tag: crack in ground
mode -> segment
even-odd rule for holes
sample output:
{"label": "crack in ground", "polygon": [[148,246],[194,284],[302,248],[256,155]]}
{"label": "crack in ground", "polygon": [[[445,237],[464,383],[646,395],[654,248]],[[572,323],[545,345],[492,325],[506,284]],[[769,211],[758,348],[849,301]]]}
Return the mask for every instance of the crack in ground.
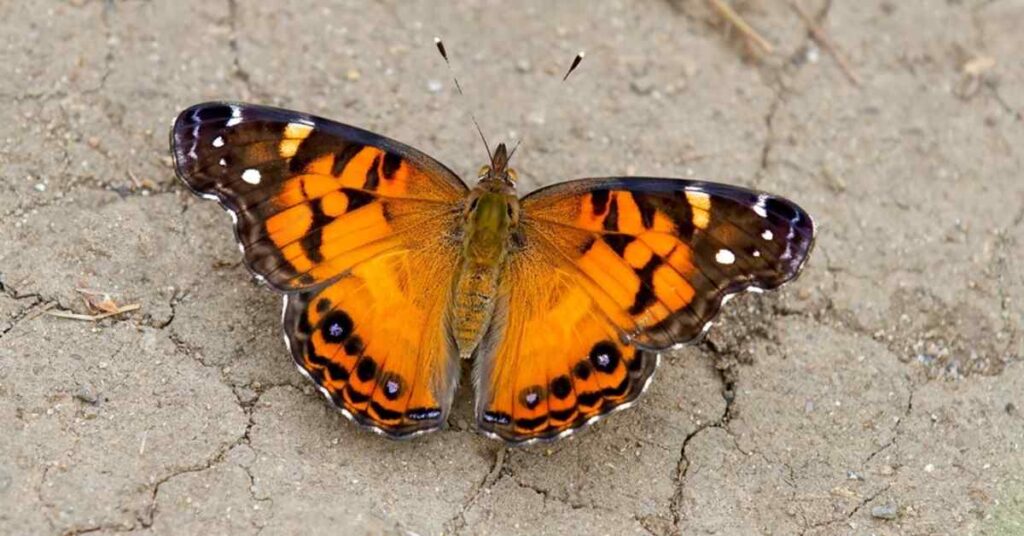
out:
{"label": "crack in ground", "polygon": [[[241,445],[246,445],[252,448],[251,441],[251,432],[255,425],[254,413],[255,408],[263,394],[275,387],[292,387],[286,384],[278,385],[274,384],[256,392],[256,396],[250,401],[243,401],[235,391],[236,401],[246,414],[247,422],[242,434],[236,439],[227,443],[205,462],[173,471],[156,482],[151,491],[149,504],[137,519],[142,529],[151,529],[159,512],[159,504],[158,499],[160,488],[168,482],[182,475],[197,473],[215,468],[226,460],[228,454],[235,448]],[[265,503],[273,504],[273,499],[269,497],[257,497],[255,490],[256,482],[255,476],[249,467],[237,464],[247,475],[249,479],[249,498],[258,504]],[[264,528],[254,523],[253,527],[259,530]]]}
{"label": "crack in ground", "polygon": [[684,438],[680,451],[680,458],[677,463],[676,490],[669,504],[669,509],[673,522],[673,527],[678,534],[681,530],[682,514],[682,506],[685,483],[691,464],[686,451],[691,441],[699,435],[709,429],[716,428],[723,429],[732,437],[732,433],[728,428],[728,423],[732,416],[733,406],[736,399],[736,382],[735,374],[732,370],[734,363],[724,368],[715,367],[716,375],[722,384],[722,390],[721,394],[725,402],[725,407],[720,417],[713,421],[702,424]]}
{"label": "crack in ground", "polygon": [[63,99],[71,95],[94,95],[104,91],[108,79],[113,72],[114,54],[112,43],[113,33],[109,20],[109,13],[117,8],[115,2],[109,0],[104,1],[100,13],[100,23],[103,28],[104,42],[104,53],[102,70],[99,81],[94,87],[88,87],[77,90],[70,90],[66,88],[56,89],[52,91],[26,92],[15,94],[0,93],[0,97],[17,103],[24,101],[35,101],[42,102]]}
{"label": "crack in ground", "polygon": [[863,463],[865,465],[872,461],[877,455],[896,445],[902,430],[904,422],[909,418],[913,408],[913,402],[915,391],[913,381],[908,381],[908,388],[909,392],[907,401],[903,416],[899,417],[892,430],[892,437],[878,448],[867,456]]}
{"label": "crack in ground", "polygon": [[[263,395],[270,390],[279,387],[296,388],[289,384],[258,385],[254,383],[240,386],[233,386],[225,382],[232,390],[238,404],[246,415],[247,422],[245,428],[239,437],[226,443],[211,456],[202,462],[182,467],[175,468],[155,482],[150,490],[148,504],[135,517],[135,523],[128,524],[120,523],[107,523],[82,527],[71,527],[64,530],[64,534],[84,534],[104,530],[112,532],[128,532],[138,530],[151,530],[159,514],[159,494],[163,485],[182,475],[199,473],[212,469],[227,461],[228,454],[239,445],[248,445],[251,449],[251,431],[256,425],[254,414],[256,406]],[[248,490],[250,499],[258,506],[264,504],[273,505],[273,497],[259,497],[256,493],[256,477],[247,465],[235,464],[245,472],[249,480]],[[253,390],[257,394],[250,400],[244,400],[238,392],[239,387]],[[256,520],[251,520],[254,528],[260,531],[265,527],[256,524]]]}
{"label": "crack in ground", "polygon": [[481,495],[491,489],[494,485],[503,475],[505,458],[508,450],[505,446],[498,446],[494,454],[495,458],[489,471],[470,493],[468,498],[461,506],[459,512],[443,524],[445,533],[456,534],[460,533],[465,529],[467,522],[465,518],[465,514],[473,504],[475,504]]}

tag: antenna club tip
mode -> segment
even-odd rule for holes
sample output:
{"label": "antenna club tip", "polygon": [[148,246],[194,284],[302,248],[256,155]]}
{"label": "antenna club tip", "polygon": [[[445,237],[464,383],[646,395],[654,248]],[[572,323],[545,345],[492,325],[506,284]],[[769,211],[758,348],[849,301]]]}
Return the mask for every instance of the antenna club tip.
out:
{"label": "antenna club tip", "polygon": [[441,43],[442,40],[441,39],[439,36],[435,36],[433,39],[435,44],[437,44]]}
{"label": "antenna club tip", "polygon": [[580,50],[577,55],[579,56],[577,57],[583,58],[586,56],[586,52],[584,50]]}

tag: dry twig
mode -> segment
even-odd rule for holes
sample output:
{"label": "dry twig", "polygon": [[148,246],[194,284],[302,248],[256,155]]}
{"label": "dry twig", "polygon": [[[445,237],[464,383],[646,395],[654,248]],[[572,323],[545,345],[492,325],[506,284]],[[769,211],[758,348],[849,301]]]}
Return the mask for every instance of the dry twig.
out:
{"label": "dry twig", "polygon": [[771,54],[774,50],[771,44],[755,30],[728,4],[722,0],[708,0],[709,5],[721,16],[725,19],[748,39],[759,47],[767,54]]}
{"label": "dry twig", "polygon": [[834,44],[824,30],[795,0],[791,0],[789,4],[802,20],[807,27],[808,31],[813,39],[832,56],[850,82],[859,87],[862,84],[859,78],[852,69],[844,56]]}
{"label": "dry twig", "polygon": [[46,315],[67,319],[87,321],[96,321],[140,309],[140,304],[119,305],[105,292],[79,288],[75,289],[81,296],[91,314],[82,314],[63,311],[45,311]]}

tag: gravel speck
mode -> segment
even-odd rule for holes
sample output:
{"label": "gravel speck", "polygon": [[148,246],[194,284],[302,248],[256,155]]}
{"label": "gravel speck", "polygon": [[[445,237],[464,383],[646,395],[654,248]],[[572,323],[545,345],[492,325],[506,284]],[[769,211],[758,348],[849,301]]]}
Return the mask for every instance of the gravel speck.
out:
{"label": "gravel speck", "polygon": [[887,504],[885,505],[876,506],[871,509],[871,516],[878,519],[894,520],[898,517],[897,507],[895,505]]}
{"label": "gravel speck", "polygon": [[74,397],[83,402],[93,405],[98,404],[99,398],[95,391],[90,386],[83,385],[78,388],[74,394]]}

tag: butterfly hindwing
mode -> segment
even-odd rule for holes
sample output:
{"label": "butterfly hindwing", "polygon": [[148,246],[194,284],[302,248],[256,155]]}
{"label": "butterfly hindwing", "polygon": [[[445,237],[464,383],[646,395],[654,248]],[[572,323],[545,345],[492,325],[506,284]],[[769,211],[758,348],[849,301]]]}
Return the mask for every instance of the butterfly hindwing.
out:
{"label": "butterfly hindwing", "polygon": [[512,256],[506,270],[498,312],[476,356],[477,399],[476,406],[478,426],[487,433],[513,443],[555,438],[617,408],[625,408],[641,394],[651,377],[657,364],[658,354],[623,342],[617,327],[608,319],[592,297],[598,290],[576,277],[558,261],[557,253],[548,243],[527,244],[526,249]]}
{"label": "butterfly hindwing", "polygon": [[466,187],[453,172],[416,150],[383,137],[349,126],[297,112],[244,104],[214,102],[191,107],[180,114],[170,135],[177,174],[195,193],[218,200],[234,217],[237,236],[248,267],[268,284],[287,294],[284,316],[285,335],[297,366],[351,419],[398,438],[442,426],[457,379],[457,356],[451,351],[444,309],[450,296],[443,290],[454,275],[458,252],[451,237],[457,233]]}
{"label": "butterfly hindwing", "polygon": [[441,426],[452,403],[458,372],[458,357],[449,337],[443,310],[448,302],[447,282],[453,277],[449,265],[438,260],[453,258],[455,253],[438,238],[424,248],[379,256],[359,264],[346,276],[320,289],[302,292],[289,297],[285,308],[284,323],[288,344],[298,367],[318,385],[322,393],[354,420],[395,437],[407,436]]}
{"label": "butterfly hindwing", "polygon": [[611,178],[578,180],[539,190],[523,198],[519,242],[523,248],[512,253],[507,271],[505,300],[478,356],[477,421],[484,430],[513,442],[556,437],[636,400],[653,374],[658,351],[697,339],[729,295],[747,289],[772,289],[796,277],[812,246],[815,227],[807,214],[789,200],[722,184],[670,179]]}

